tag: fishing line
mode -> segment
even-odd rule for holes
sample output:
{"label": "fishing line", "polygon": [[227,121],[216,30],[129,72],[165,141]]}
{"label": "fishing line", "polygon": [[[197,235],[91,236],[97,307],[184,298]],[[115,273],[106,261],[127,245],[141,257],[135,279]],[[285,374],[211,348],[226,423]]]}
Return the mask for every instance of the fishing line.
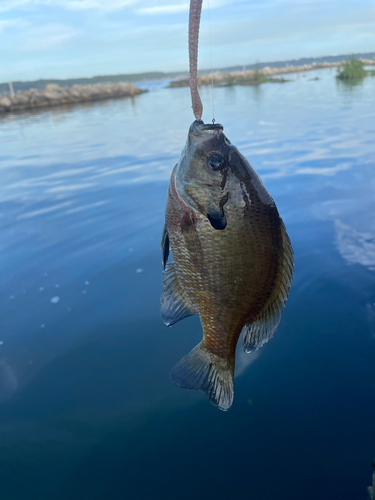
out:
{"label": "fishing line", "polygon": [[207,0],[208,11],[209,29],[209,38],[210,54],[211,74],[211,82],[212,102],[212,110],[213,116],[212,123],[215,123],[215,116],[214,95],[214,88],[213,67],[212,49],[211,28],[211,17],[209,0]]}

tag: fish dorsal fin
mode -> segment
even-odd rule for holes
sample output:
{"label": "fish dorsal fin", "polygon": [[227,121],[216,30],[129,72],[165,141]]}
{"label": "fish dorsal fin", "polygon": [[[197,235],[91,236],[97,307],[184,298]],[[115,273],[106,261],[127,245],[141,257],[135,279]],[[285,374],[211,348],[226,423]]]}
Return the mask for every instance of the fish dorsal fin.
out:
{"label": "fish dorsal fin", "polygon": [[161,240],[162,260],[163,269],[167,268],[166,267],[166,265],[169,255],[169,236],[165,226],[164,227]]}
{"label": "fish dorsal fin", "polygon": [[243,330],[243,338],[244,350],[249,353],[260,348],[273,336],[281,320],[282,311],[284,307],[288,297],[294,270],[294,263],[293,250],[283,222],[281,220],[282,248],[282,254],[281,267],[278,287],[266,306],[261,312],[254,322],[246,325]]}
{"label": "fish dorsal fin", "polygon": [[161,298],[161,314],[164,322],[168,327],[187,317],[197,314],[196,310],[189,301],[184,292],[176,275],[173,262],[172,264],[167,264],[164,273],[165,277],[163,281],[163,292]]}

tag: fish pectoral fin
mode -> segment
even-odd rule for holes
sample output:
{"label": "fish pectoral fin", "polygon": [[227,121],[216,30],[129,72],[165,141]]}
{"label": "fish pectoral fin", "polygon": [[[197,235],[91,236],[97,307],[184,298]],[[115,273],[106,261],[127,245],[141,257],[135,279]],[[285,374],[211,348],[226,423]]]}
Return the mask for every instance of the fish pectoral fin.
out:
{"label": "fish pectoral fin", "polygon": [[205,394],[213,405],[224,411],[228,410],[232,406],[234,395],[234,384],[233,380],[234,366],[234,360],[225,360],[216,355],[211,353],[200,343],[188,354],[179,361],[172,369],[170,373],[171,380],[179,387],[200,390]]}
{"label": "fish pectoral fin", "polygon": [[253,322],[245,325],[243,331],[243,344],[245,352],[249,353],[262,347],[273,335],[276,331],[281,320],[282,312],[288,297],[293,275],[294,265],[293,250],[283,222],[281,220],[282,244],[282,254],[280,270],[280,274],[277,287],[274,294],[265,308]]}
{"label": "fish pectoral fin", "polygon": [[164,273],[165,277],[163,281],[163,292],[161,298],[161,314],[164,322],[167,326],[171,326],[184,318],[197,314],[196,310],[189,301],[180,284],[175,272],[174,265],[172,262],[171,264],[167,264]]}
{"label": "fish pectoral fin", "polygon": [[166,265],[169,255],[169,236],[165,226],[164,227],[161,240],[162,260],[163,269],[167,268],[166,267]]}

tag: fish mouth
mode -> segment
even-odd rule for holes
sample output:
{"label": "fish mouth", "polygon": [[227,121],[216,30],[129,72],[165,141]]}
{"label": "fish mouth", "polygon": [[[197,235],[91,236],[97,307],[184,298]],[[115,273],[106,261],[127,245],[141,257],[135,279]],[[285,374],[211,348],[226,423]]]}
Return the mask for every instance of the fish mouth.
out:
{"label": "fish mouth", "polygon": [[195,135],[199,135],[202,131],[219,130],[223,131],[224,128],[222,124],[216,123],[210,123],[204,124],[203,120],[197,121],[198,120],[194,121],[190,128],[190,131]]}
{"label": "fish mouth", "polygon": [[218,123],[212,123],[210,124],[203,124],[199,126],[199,129],[202,130],[212,130],[219,129],[223,130],[224,126]]}

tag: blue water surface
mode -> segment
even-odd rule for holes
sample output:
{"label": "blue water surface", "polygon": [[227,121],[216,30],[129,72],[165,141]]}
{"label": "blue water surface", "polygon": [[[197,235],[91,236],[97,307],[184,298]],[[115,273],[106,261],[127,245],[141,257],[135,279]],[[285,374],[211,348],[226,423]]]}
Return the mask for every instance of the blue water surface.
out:
{"label": "blue water surface", "polygon": [[[195,316],[166,329],[158,312],[162,278],[160,243],[169,176],[185,143],[188,129],[193,119],[188,88],[167,89],[165,81],[147,84],[152,91],[137,97],[0,118],[1,329],[0,345],[0,500],[238,500],[298,500],[365,499],[375,452],[375,122],[374,110],[375,77],[351,87],[337,83],[333,69],[290,76],[294,80],[283,84],[268,83],[257,87],[231,87],[214,89],[215,120],[223,124],[228,138],[247,156],[273,196],[290,235],[295,253],[295,279],[279,330],[272,340],[253,356],[238,351],[234,405],[229,412],[219,412],[199,392],[179,389],[169,381],[169,369],[201,339],[199,319]],[[202,87],[205,122],[212,119],[212,91]]]}

